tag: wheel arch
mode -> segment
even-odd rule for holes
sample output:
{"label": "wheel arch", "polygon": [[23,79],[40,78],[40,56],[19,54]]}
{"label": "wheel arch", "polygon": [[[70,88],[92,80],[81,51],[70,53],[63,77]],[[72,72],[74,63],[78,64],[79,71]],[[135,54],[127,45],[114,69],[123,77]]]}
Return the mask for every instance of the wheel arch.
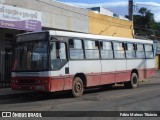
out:
{"label": "wheel arch", "polygon": [[131,75],[134,73],[136,73],[139,79],[139,73],[137,69],[132,69]]}
{"label": "wheel arch", "polygon": [[87,79],[85,74],[83,73],[76,73],[74,77],[75,78],[76,77],[80,77],[82,80],[85,88],[87,85]]}

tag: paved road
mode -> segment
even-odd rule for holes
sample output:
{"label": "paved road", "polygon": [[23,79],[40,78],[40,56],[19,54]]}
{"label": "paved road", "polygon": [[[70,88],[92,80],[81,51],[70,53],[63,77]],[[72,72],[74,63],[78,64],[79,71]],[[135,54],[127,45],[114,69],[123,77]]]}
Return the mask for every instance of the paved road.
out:
{"label": "paved road", "polygon": [[[96,88],[85,91],[84,95],[78,98],[73,98],[67,93],[55,93],[51,95],[30,93],[23,93],[10,95],[8,96],[4,95],[0,96],[0,111],[31,111],[29,110],[36,111],[160,111],[160,72],[159,72],[153,77],[148,79],[144,82],[140,83],[140,87],[136,89],[125,89],[122,85],[118,86],[114,86],[112,89],[104,90],[100,89],[102,88]],[[117,120],[121,119],[122,118],[107,118]],[[133,119],[137,120],[137,118],[131,118],[133,120]],[[98,118],[93,118],[98,120],[100,119]],[[154,120],[157,118],[151,118]],[[129,118],[124,118],[128,120]],[[87,119],[91,119],[89,118],[84,118]],[[148,118],[148,120],[152,119]]]}

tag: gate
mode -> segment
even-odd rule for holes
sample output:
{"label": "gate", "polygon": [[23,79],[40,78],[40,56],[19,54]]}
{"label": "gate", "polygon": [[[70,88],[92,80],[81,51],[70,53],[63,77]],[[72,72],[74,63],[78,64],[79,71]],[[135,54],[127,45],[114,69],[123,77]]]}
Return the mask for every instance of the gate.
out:
{"label": "gate", "polygon": [[11,75],[12,61],[12,54],[13,53],[9,52],[4,53],[6,52],[0,52],[0,88],[3,88],[10,87]]}

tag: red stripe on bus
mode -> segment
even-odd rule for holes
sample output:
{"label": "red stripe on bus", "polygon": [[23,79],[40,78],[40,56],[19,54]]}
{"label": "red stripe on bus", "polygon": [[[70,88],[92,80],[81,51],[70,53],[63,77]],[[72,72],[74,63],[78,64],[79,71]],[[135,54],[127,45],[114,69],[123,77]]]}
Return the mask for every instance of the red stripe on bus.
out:
{"label": "red stripe on bus", "polygon": [[[12,89],[17,90],[25,90],[38,91],[36,88],[36,86],[44,86],[44,91],[53,92],[57,91],[70,90],[72,89],[72,83],[74,76],[72,75],[64,75],[64,76],[46,77],[34,77],[30,78],[24,77],[16,77],[11,79],[14,80],[33,80],[38,81],[36,80],[42,80],[42,84],[37,84],[37,81],[36,83],[36,84],[27,85],[12,83],[11,85]],[[118,71],[110,72],[96,73],[92,73],[86,74],[87,81],[85,82],[87,83],[86,87],[96,86],[101,85],[115,83],[123,82],[128,81],[130,80],[131,72],[131,71],[127,70],[129,71]],[[156,69],[152,68],[150,69],[139,69],[138,72],[140,81],[141,80],[145,78],[150,77],[156,74]],[[43,80],[46,80],[47,83],[45,84],[43,84]]]}

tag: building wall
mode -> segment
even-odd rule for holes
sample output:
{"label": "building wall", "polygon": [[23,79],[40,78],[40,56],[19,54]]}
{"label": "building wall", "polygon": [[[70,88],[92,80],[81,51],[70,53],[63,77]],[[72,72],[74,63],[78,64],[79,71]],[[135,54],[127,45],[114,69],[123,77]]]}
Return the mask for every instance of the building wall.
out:
{"label": "building wall", "polygon": [[93,34],[97,34],[111,36],[122,37],[133,38],[132,32],[132,28],[133,24],[131,21],[123,20],[100,14],[97,14],[91,11],[89,11],[89,33]]}
{"label": "building wall", "polygon": [[34,10],[41,12],[42,12],[42,25],[44,29],[47,28],[60,29],[72,31],[84,32],[88,33],[88,10],[83,9],[72,6],[67,5],[62,3],[51,1],[53,0],[5,0],[5,4],[24,8]]}
{"label": "building wall", "polygon": [[86,9],[84,9],[68,5],[50,0],[3,0],[4,1],[3,3],[7,5],[10,5],[38,11],[42,13],[42,25],[43,29],[59,29],[72,31],[83,32],[88,33],[105,35],[122,37],[133,38],[132,33],[132,22],[126,20],[122,20],[117,18],[110,17],[105,15],[97,14],[93,12]]}
{"label": "building wall", "polygon": [[156,55],[155,61],[156,67],[156,69],[160,69],[160,55]]}
{"label": "building wall", "polygon": [[5,45],[4,47],[5,43],[5,37],[4,30],[0,28],[0,52],[4,51],[5,47],[4,49]]}
{"label": "building wall", "polygon": [[16,35],[19,34],[23,33],[24,31],[10,29],[2,28],[0,28],[0,52],[4,52],[6,48],[6,42],[7,40],[6,35],[8,34],[13,35],[13,38],[10,40],[14,42],[16,38]]}

